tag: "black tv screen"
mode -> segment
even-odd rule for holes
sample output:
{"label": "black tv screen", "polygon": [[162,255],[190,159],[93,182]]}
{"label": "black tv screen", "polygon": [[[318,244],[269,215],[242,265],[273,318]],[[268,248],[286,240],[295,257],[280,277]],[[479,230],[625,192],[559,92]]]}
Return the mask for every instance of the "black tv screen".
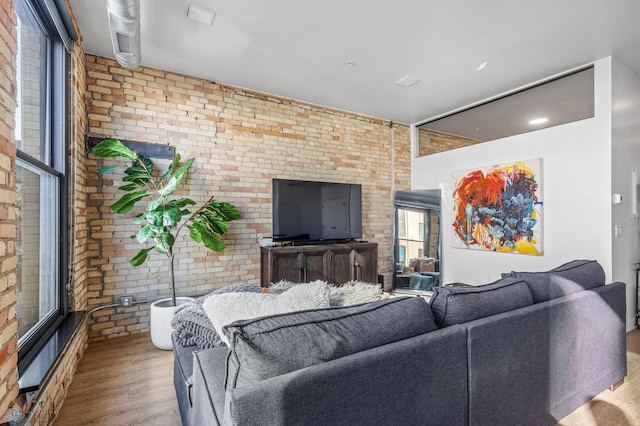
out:
{"label": "black tv screen", "polygon": [[362,213],[361,184],[333,183],[279,179],[273,179],[273,190],[272,195],[273,201],[272,220],[274,241],[321,241],[348,240],[362,237]]}

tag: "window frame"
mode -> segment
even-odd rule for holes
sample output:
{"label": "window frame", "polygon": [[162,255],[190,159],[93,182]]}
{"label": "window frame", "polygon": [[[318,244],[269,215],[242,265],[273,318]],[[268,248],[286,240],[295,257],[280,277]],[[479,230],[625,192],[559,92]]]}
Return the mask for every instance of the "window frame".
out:
{"label": "window frame", "polygon": [[[68,161],[68,142],[69,78],[70,55],[49,11],[37,0],[17,0],[34,16],[47,40],[46,64],[46,80],[45,93],[41,93],[41,102],[45,103],[42,128],[45,134],[41,136],[47,144],[48,158],[43,158],[48,164],[27,154],[16,147],[16,155],[21,161],[55,176],[58,181],[58,226],[57,233],[58,267],[57,310],[37,323],[25,336],[27,339],[21,342],[18,349],[18,367],[20,375],[42,348],[69,312],[67,291],[69,287],[68,248],[68,207],[69,199],[67,179]],[[21,75],[16,75],[16,79],[20,79]]]}

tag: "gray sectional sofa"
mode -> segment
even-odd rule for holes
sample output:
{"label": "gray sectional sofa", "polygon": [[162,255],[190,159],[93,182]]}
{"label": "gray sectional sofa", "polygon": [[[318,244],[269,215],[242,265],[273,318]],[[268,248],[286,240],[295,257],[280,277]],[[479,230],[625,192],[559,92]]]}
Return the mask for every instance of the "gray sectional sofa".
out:
{"label": "gray sectional sofa", "polygon": [[495,283],[474,287],[452,285],[436,288],[429,304],[421,297],[401,297],[354,306],[303,311],[235,322],[224,329],[231,346],[205,349],[175,345],[174,383],[184,425],[551,425],[626,376],[625,283],[604,284],[604,272],[596,261],[577,260],[543,273],[511,272]]}

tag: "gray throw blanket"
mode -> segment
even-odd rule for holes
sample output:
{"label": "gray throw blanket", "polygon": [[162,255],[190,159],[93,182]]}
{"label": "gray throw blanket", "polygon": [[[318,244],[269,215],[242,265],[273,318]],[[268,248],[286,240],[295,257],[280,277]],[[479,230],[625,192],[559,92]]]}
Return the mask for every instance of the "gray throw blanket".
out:
{"label": "gray throw blanket", "polygon": [[217,290],[199,298],[194,301],[179,306],[176,310],[173,318],[171,324],[175,332],[175,339],[176,343],[182,346],[197,346],[201,349],[205,349],[215,347],[225,346],[220,337],[215,330],[202,306],[204,301],[210,294],[214,294],[230,292],[261,292],[261,287],[252,284],[244,283],[238,283]]}

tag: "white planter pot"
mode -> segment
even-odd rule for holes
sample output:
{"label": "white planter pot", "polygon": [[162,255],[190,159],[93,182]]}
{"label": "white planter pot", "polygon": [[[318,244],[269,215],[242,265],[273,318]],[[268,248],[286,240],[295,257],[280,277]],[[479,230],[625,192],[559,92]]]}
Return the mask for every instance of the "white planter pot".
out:
{"label": "white planter pot", "polygon": [[171,298],[157,300],[153,302],[150,308],[150,329],[152,342],[156,348],[164,350],[171,350],[172,346],[171,335],[173,331],[171,324],[175,309],[182,304],[195,300],[190,297],[176,297],[176,306],[172,306],[172,302]]}

